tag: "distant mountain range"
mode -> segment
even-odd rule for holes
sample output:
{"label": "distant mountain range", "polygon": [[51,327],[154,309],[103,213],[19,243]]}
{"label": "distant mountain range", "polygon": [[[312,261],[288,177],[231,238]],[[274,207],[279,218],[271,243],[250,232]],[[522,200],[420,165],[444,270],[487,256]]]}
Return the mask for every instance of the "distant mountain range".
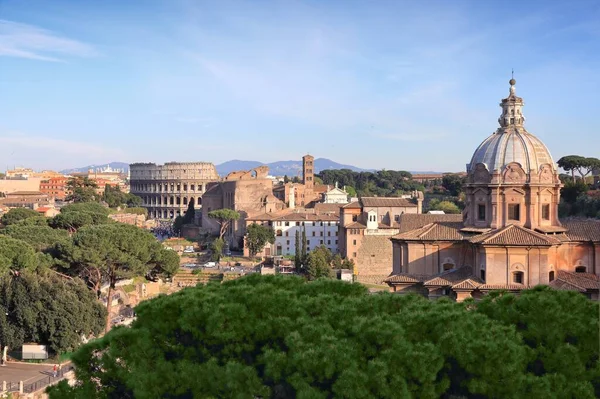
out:
{"label": "distant mountain range", "polygon": [[[220,176],[225,176],[233,171],[246,170],[265,165],[269,167],[269,174],[275,176],[282,176],[287,175],[288,177],[301,176],[302,170],[302,161],[295,160],[287,161],[279,161],[265,164],[257,161],[253,161],[231,160],[215,166]],[[374,171],[353,166],[338,163],[325,158],[315,158],[314,172],[317,173],[327,169],[349,169],[356,172],[369,171]]]}
{"label": "distant mountain range", "polygon": [[[280,161],[269,163],[264,163],[256,161],[230,160],[215,166],[219,175],[223,177],[234,171],[247,170],[255,168],[259,166],[265,165],[269,167],[269,174],[275,176],[282,176],[287,175],[288,177],[301,176],[302,172],[302,161],[295,160],[285,161]],[[325,158],[316,158],[314,170],[316,174],[324,170],[331,169],[348,169],[357,172],[372,172],[376,169],[363,169],[351,165],[341,164]],[[110,162],[110,163],[98,165],[90,165],[83,167],[63,170],[59,172],[65,174],[86,172],[89,170],[103,169],[108,166],[112,169],[119,169],[124,170],[126,174],[129,169],[129,164],[121,162]],[[410,171],[414,174],[431,174],[440,172],[424,171]]]}

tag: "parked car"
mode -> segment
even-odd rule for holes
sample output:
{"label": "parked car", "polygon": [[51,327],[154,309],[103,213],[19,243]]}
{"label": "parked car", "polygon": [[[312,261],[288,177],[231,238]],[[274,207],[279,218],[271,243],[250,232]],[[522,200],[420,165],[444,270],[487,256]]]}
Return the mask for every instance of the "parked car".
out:
{"label": "parked car", "polygon": [[183,264],[182,266],[188,268],[195,268],[199,267],[199,265],[194,263],[185,263],[187,264]]}
{"label": "parked car", "polygon": [[216,262],[211,262],[213,261],[209,262],[208,262],[205,264],[204,265],[205,268],[212,268],[216,267]]}
{"label": "parked car", "polygon": [[185,253],[194,253],[194,249],[193,246],[186,246],[184,250],[182,251]]}

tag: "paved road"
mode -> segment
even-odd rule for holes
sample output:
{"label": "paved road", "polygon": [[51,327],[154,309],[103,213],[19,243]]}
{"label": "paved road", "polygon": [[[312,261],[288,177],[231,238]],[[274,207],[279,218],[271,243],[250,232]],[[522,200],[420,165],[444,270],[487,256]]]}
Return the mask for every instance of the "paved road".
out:
{"label": "paved road", "polygon": [[44,377],[52,374],[53,365],[43,364],[45,365],[31,364],[9,363],[4,367],[0,366],[0,385],[2,381],[18,382],[22,380],[26,384],[35,382]]}

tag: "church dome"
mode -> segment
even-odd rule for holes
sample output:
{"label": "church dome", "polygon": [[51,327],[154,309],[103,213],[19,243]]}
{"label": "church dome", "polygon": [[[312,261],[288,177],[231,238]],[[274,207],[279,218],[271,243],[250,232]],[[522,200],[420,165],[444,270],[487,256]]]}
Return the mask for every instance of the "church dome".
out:
{"label": "church dome", "polygon": [[497,171],[501,172],[512,162],[519,163],[527,175],[532,171],[538,172],[543,164],[549,164],[554,171],[555,167],[550,152],[540,139],[529,133],[523,126],[525,118],[522,113],[523,100],[515,95],[515,80],[511,78],[511,84],[509,97],[503,99],[500,105],[504,111],[498,120],[501,126],[497,131],[483,141],[475,151],[470,163],[467,167],[467,172],[474,170],[476,165],[480,163],[485,164],[489,172]]}

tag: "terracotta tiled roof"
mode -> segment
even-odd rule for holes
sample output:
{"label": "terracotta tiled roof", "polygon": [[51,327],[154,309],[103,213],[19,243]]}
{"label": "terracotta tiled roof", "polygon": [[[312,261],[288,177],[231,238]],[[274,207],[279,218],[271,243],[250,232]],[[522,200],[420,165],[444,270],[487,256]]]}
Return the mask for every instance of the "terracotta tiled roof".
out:
{"label": "terracotta tiled roof", "polygon": [[483,284],[478,287],[478,289],[483,291],[494,290],[502,290],[517,291],[524,290],[530,288],[529,286],[521,284]]}
{"label": "terracotta tiled roof", "polygon": [[366,229],[366,225],[362,224],[358,222],[354,222],[350,224],[345,226],[345,228],[363,229]]}
{"label": "terracotta tiled roof", "polygon": [[565,233],[570,241],[600,241],[600,220],[590,219],[568,219],[563,221],[563,226],[569,230]]}
{"label": "terracotta tiled roof", "polygon": [[39,195],[45,195],[45,194],[39,191],[15,191],[11,193],[6,194],[8,195],[6,196],[20,196]]}
{"label": "terracotta tiled roof", "polygon": [[575,291],[582,292],[586,292],[586,290],[582,288],[564,281],[555,279],[554,281],[550,282],[549,286],[554,289],[559,290]]}
{"label": "terracotta tiled roof", "polygon": [[343,206],[343,208],[348,209],[360,209],[362,208],[359,202],[357,201],[346,204],[346,205]]}
{"label": "terracotta tiled roof", "polygon": [[277,216],[271,213],[263,213],[261,214],[246,218],[247,221],[267,221],[272,220]]}
{"label": "terracotta tiled roof", "polygon": [[37,212],[44,213],[51,209],[50,207],[40,207],[36,209]]}
{"label": "terracotta tiled roof", "polygon": [[442,222],[462,222],[462,215],[458,214],[446,214],[442,215],[430,214],[404,214],[400,216],[398,224],[401,233],[417,229],[422,227],[431,223]]}
{"label": "terracotta tiled roof", "polygon": [[423,282],[431,278],[431,276],[424,275],[420,275],[404,273],[400,273],[395,275],[390,276],[384,280],[384,282],[397,283],[418,283]]}
{"label": "terracotta tiled roof", "polygon": [[600,278],[594,274],[588,273],[578,273],[559,270],[557,273],[555,281],[558,280],[585,290],[589,289],[592,290],[600,290]]}
{"label": "terracotta tiled roof", "polygon": [[468,266],[459,268],[446,271],[436,276],[432,277],[428,280],[423,282],[425,286],[451,286],[472,276],[472,268]]}
{"label": "terracotta tiled roof", "polygon": [[458,283],[453,285],[451,288],[458,291],[463,290],[473,290],[477,288],[482,285],[482,281],[476,277],[472,277],[464,280]]}
{"label": "terracotta tiled roof", "polygon": [[322,215],[311,213],[299,213],[293,212],[273,218],[272,220],[277,221],[339,221],[339,217],[335,215],[330,215],[322,214]]}
{"label": "terracotta tiled roof", "polygon": [[394,240],[411,241],[453,241],[464,240],[472,237],[472,234],[464,233],[459,230],[462,228],[462,222],[437,222],[435,223],[431,223],[417,229],[401,233],[391,238]]}
{"label": "terracotta tiled roof", "polygon": [[508,226],[471,238],[470,241],[474,243],[479,243],[487,245],[502,245],[525,246],[539,245],[540,246],[548,246],[560,244],[559,240],[551,236],[545,235],[517,225],[508,225]]}
{"label": "terracotta tiled roof", "polygon": [[319,214],[326,214],[326,213],[339,215],[340,213],[340,209],[344,204],[321,203],[320,203],[315,203],[314,208],[315,212]]}
{"label": "terracotta tiled roof", "polygon": [[364,207],[417,207],[416,204],[406,199],[397,197],[363,197],[359,199],[361,203]]}

